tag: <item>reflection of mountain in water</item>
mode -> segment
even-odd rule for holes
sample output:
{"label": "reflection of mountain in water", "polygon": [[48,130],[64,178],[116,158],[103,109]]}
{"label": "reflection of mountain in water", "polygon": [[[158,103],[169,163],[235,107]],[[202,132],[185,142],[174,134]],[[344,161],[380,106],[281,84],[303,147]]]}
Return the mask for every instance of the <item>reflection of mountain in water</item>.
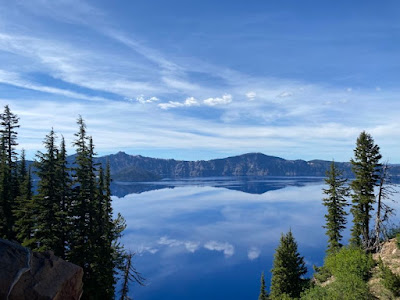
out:
{"label": "reflection of mountain in water", "polygon": [[169,186],[155,184],[147,183],[140,183],[112,182],[111,187],[112,195],[116,196],[120,198],[121,198],[129,194],[138,194],[149,191],[170,188]]}
{"label": "reflection of mountain in water", "polygon": [[198,178],[178,180],[165,180],[157,182],[146,182],[140,183],[134,182],[130,183],[126,182],[116,182],[112,183],[111,187],[113,195],[121,198],[129,194],[139,194],[148,191],[179,187],[200,186],[206,186],[229,189],[251,194],[263,194],[267,192],[284,188],[290,186],[295,186],[300,187],[313,182],[321,182],[322,178],[314,177],[295,177],[242,177],[207,177],[205,178]]}

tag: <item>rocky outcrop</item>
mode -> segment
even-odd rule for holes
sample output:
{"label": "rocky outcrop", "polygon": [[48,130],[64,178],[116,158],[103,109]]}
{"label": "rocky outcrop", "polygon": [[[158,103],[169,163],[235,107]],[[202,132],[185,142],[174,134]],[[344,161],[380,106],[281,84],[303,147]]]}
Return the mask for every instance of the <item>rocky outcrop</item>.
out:
{"label": "rocky outcrop", "polygon": [[66,299],[80,299],[83,285],[82,282],[83,272],[82,268],[71,263],[67,262],[56,256],[50,251],[42,253],[32,252],[28,249],[17,244],[0,238],[0,299],[19,300],[42,300],[53,299],[57,300]]}

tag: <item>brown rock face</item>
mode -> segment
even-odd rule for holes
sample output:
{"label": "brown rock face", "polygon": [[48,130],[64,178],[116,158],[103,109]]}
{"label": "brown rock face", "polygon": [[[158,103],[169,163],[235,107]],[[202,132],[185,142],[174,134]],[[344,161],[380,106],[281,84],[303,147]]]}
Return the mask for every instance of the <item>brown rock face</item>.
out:
{"label": "brown rock face", "polygon": [[58,300],[65,299],[80,299],[82,292],[82,280],[83,272],[82,268],[58,258],[51,251],[42,253],[33,252],[15,243],[0,239],[0,299],[19,300],[45,300],[54,299]]}

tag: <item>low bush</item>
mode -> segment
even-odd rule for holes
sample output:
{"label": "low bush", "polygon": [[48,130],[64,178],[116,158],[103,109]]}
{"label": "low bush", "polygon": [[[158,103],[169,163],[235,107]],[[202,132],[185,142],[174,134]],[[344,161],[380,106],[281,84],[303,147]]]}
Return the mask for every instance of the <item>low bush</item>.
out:
{"label": "low bush", "polygon": [[332,275],[332,273],[326,267],[322,266],[323,267],[317,267],[315,266],[313,267],[315,272],[314,274],[314,278],[319,282],[322,283],[327,281]]}
{"label": "low bush", "polygon": [[324,281],[332,275],[334,276],[334,281],[324,287],[316,285],[303,293],[301,297],[302,300],[328,300],[345,299],[349,300],[370,299],[374,299],[371,295],[367,284],[367,280],[370,276],[370,272],[375,263],[372,258],[372,255],[364,253],[366,252],[360,248],[348,247],[343,247],[337,252],[330,254],[326,257],[324,266],[320,268],[316,268],[317,274],[313,276],[322,283]]}
{"label": "low bush", "polygon": [[398,249],[400,249],[400,234],[399,232],[396,236],[396,244]]}
{"label": "low bush", "polygon": [[381,271],[382,282],[385,287],[389,290],[396,296],[400,296],[400,276],[396,274],[393,273],[388,266],[384,265],[383,261],[380,258],[378,263],[380,271]]}
{"label": "low bush", "polygon": [[375,264],[371,254],[366,254],[364,250],[354,247],[343,247],[337,252],[333,254],[327,256],[325,262],[325,266],[334,277],[338,280],[345,280],[349,275],[358,277],[363,280],[367,280],[370,275],[370,271]]}

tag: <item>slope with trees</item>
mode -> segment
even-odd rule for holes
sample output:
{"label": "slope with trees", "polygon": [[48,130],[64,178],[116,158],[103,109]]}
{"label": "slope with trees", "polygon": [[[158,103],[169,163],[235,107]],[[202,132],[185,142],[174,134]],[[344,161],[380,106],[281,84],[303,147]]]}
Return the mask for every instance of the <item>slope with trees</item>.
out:
{"label": "slope with trees", "polygon": [[124,268],[128,261],[123,247],[119,241],[125,226],[124,218],[119,214],[114,219],[110,187],[111,179],[109,164],[104,172],[102,167],[95,163],[95,154],[93,141],[86,131],[86,125],[82,118],[78,119],[78,130],[74,144],[76,150],[72,169],[69,165],[64,138],[62,138],[60,146],[57,145],[57,136],[53,128],[43,141],[45,151],[37,153],[34,164],[38,190],[33,194],[31,170],[27,165],[24,151],[22,151],[20,160],[17,159],[17,131],[19,118],[6,106],[3,114],[0,115],[1,123],[0,174],[0,237],[15,240],[32,249],[40,251],[52,250],[57,255],[82,267],[84,271],[84,292],[81,299],[114,299],[117,276]]}

